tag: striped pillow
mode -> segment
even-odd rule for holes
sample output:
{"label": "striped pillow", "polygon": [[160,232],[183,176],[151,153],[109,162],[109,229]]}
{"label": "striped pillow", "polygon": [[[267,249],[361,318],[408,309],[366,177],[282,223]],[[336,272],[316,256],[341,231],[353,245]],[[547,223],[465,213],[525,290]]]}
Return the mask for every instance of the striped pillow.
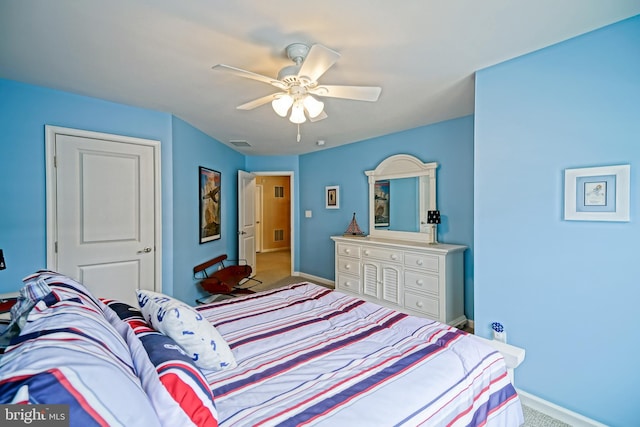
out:
{"label": "striped pillow", "polygon": [[155,367],[160,381],[175,403],[178,410],[182,411],[191,421],[195,426],[217,426],[217,412],[215,407],[213,395],[204,376],[190,358],[174,340],[151,328],[144,319],[140,310],[120,301],[109,300],[102,301],[115,312],[119,318],[128,324],[140,340],[151,361]]}
{"label": "striped pillow", "polygon": [[66,277],[50,272],[26,278],[27,284],[32,280],[43,280],[53,291],[36,303],[27,315],[25,323],[18,336],[14,337],[0,361],[0,403],[69,404],[69,416],[75,425],[102,425],[155,426],[161,423],[138,378],[130,350],[126,342],[105,317],[95,298],[91,298],[83,286]]}

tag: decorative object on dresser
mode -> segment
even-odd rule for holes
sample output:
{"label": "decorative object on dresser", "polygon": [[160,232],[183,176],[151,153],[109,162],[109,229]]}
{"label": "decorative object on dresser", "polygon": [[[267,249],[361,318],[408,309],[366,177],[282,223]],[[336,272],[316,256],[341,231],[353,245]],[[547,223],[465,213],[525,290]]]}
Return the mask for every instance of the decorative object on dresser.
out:
{"label": "decorative object on dresser", "polygon": [[441,218],[439,210],[428,210],[427,223],[431,225],[432,230],[431,235],[430,244],[437,244],[437,224],[441,224]]}
{"label": "decorative object on dresser", "polygon": [[464,312],[464,256],[465,246],[442,244],[436,246],[421,242],[368,238],[356,240],[341,236],[332,236],[335,243],[335,289],[393,309],[415,315],[430,318],[453,326],[462,327],[467,321]]}
{"label": "decorative object on dresser", "polygon": [[357,223],[356,218],[356,214],[354,211],[352,219],[347,229],[343,235],[345,236],[354,237],[365,237],[365,233],[361,230]]}

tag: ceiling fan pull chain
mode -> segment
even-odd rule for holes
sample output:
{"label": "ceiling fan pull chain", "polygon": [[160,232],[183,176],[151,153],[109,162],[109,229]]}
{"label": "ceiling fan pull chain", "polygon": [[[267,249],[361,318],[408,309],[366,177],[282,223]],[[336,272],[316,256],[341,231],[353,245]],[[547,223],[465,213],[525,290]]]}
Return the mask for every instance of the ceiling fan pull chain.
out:
{"label": "ceiling fan pull chain", "polygon": [[297,124],[297,131],[298,129],[297,136],[297,142],[300,142],[301,138],[300,131],[300,124]]}

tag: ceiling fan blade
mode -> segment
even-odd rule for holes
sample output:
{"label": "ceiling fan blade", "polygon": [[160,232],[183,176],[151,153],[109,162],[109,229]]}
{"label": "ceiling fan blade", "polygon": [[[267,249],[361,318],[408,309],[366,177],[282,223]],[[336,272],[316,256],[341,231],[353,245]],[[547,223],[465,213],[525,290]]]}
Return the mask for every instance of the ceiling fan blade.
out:
{"label": "ceiling fan blade", "polygon": [[311,93],[323,97],[329,97],[374,102],[378,100],[382,89],[380,87],[358,86],[326,85],[323,85],[307,90]]}
{"label": "ceiling fan blade", "polygon": [[238,106],[237,105],[236,109],[245,110],[251,110],[258,107],[271,102],[279,96],[285,93],[283,92],[280,92],[272,94],[254,100]]}
{"label": "ceiling fan blade", "polygon": [[323,110],[319,115],[314,118],[312,118],[308,119],[312,122],[315,122],[328,118],[328,116]]}
{"label": "ceiling fan blade", "polygon": [[249,71],[227,65],[223,64],[218,64],[214,66],[213,65],[212,69],[229,73],[240,77],[247,78],[270,84],[281,89],[285,89],[285,85],[283,83],[276,79]]}
{"label": "ceiling fan blade", "polygon": [[317,81],[319,77],[323,75],[340,57],[339,53],[319,44],[314,44],[310,49],[298,73],[298,77],[306,77],[313,81]]}

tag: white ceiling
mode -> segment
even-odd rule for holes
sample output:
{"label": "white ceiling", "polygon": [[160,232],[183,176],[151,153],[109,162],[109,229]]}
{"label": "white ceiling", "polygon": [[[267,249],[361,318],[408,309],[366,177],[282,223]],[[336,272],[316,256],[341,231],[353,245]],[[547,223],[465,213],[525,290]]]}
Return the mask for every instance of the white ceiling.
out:
{"label": "white ceiling", "polygon": [[[237,150],[248,155],[298,154],[341,145],[471,114],[474,110],[474,71],[547,46],[640,13],[640,0],[326,0],[313,2],[296,0],[135,0],[0,0],[0,77],[174,114],[217,140],[230,145],[230,140],[246,140],[252,147]],[[276,115],[268,104],[251,111],[235,110],[236,106],[278,90],[267,84],[211,70],[219,62],[274,77],[280,68],[292,64],[286,57],[285,47],[292,42],[319,43],[339,52],[342,58],[320,78],[320,83],[331,84],[382,86],[382,94],[376,103],[323,98],[328,119],[300,125],[302,140],[296,143],[297,126]],[[326,140],[325,147],[317,147],[316,140]]]}

